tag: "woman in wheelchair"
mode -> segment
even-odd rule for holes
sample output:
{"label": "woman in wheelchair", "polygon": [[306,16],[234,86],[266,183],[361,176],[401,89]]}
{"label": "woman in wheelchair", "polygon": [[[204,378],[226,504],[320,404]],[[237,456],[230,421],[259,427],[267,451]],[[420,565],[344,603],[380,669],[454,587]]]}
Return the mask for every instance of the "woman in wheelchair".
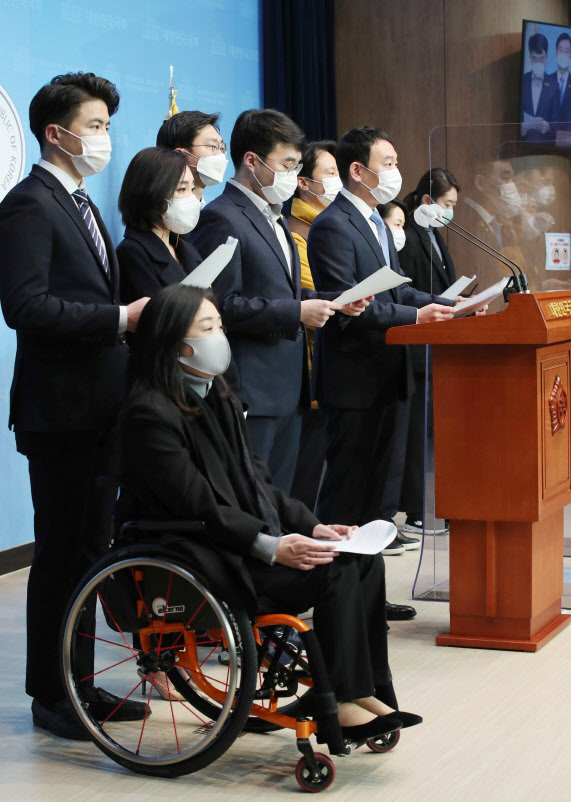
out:
{"label": "woman in wheelchair", "polygon": [[221,376],[230,365],[231,353],[212,291],[178,284],[163,290],[146,305],[139,322],[132,351],[132,388],[122,414],[123,474],[126,486],[119,504],[124,520],[135,508],[137,516],[149,519],[187,519],[204,522],[208,549],[202,554],[203,570],[221,587],[238,584],[245,596],[255,596],[258,610],[298,613],[313,608],[314,626],[338,706],[338,716],[344,737],[359,739],[376,736],[422,722],[419,716],[399,711],[388,664],[384,565],[382,556],[347,555],[336,553],[334,541],[351,534],[352,527],[321,524],[302,503],[289,498],[272,484],[266,467],[251,451],[242,407]]}

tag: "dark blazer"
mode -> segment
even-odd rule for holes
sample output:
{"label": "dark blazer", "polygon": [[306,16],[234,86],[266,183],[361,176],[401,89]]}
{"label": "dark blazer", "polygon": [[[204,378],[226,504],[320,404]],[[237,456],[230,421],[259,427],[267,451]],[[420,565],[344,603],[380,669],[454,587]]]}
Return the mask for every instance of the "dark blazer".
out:
{"label": "dark blazer", "polygon": [[120,295],[122,303],[127,304],[146,296],[151,297],[164,287],[173,284],[179,283],[201,263],[202,259],[194,246],[176,235],[171,235],[171,240],[175,248],[179,262],[173,258],[168,248],[153,231],[141,231],[127,226],[124,238],[117,248],[117,256],[120,267]]}
{"label": "dark blazer", "polygon": [[227,330],[238,378],[232,380],[233,388],[242,401],[248,404],[248,414],[256,416],[282,416],[291,414],[299,404],[306,408],[310,406],[310,395],[305,326],[300,323],[301,300],[314,297],[334,298],[338,293],[324,296],[301,287],[299,255],[286,221],[281,219],[291,251],[291,275],[278,239],[263,214],[241,190],[227,183],[222,195],[209,202],[201,213],[198,225],[191,234],[192,241],[204,259],[230,235],[240,241],[231,261],[212,285],[220,304],[223,322]]}
{"label": "dark blazer", "polygon": [[569,130],[571,121],[571,74],[568,76],[563,95],[563,100],[560,102],[560,91],[558,79],[557,69],[555,72],[545,77],[550,81],[553,81],[555,89],[557,110],[558,129]]}
{"label": "dark blazer", "polygon": [[[365,409],[400,398],[405,400],[414,388],[407,347],[396,345],[386,346],[385,333],[390,327],[416,323],[416,309],[439,300],[437,296],[418,291],[405,284],[396,289],[377,294],[374,300],[359,317],[336,316],[327,326],[317,332],[313,369],[315,393],[318,401],[336,408]],[[380,246],[368,223],[358,209],[339,193],[333,203],[318,216],[311,227],[308,240],[308,256],[316,287],[322,290],[346,290],[384,266],[385,260]],[[390,268],[402,274],[390,230],[385,224],[389,248]]]}
{"label": "dark blazer", "polygon": [[35,164],[30,175],[11,190],[0,205],[0,252],[2,256],[0,275],[0,295],[6,324],[17,331],[17,352],[11,394],[10,424],[18,431],[72,431],[92,429],[108,424],[115,416],[123,397],[127,352],[123,336],[118,336],[119,312],[119,272],[113,245],[97,209],[90,200],[91,208],[105,243],[111,275],[106,274],[92,238],[73,198],[53,175]]}
{"label": "dark blazer", "polygon": [[532,89],[532,73],[530,71],[524,74],[522,82],[522,111],[533,116],[542,118],[551,124],[548,132],[544,134],[537,130],[530,130],[526,135],[522,137],[524,141],[539,141],[554,140],[556,131],[556,124],[559,118],[559,94],[556,75],[554,80],[552,75],[545,75],[536,111],[533,110]]}
{"label": "dark blazer", "polygon": [[442,255],[441,260],[436,250],[432,248],[432,244],[427,230],[411,219],[406,231],[406,243],[398,255],[400,266],[405,275],[412,279],[412,287],[423,292],[439,295],[456,281],[456,277],[454,265],[444,239],[438,229],[434,229],[434,234]]}
{"label": "dark blazer", "polygon": [[[206,545],[234,556],[234,564],[243,572],[244,558],[248,558],[258,533],[268,531],[265,522],[241,509],[226,468],[214,444],[202,416],[191,418],[157,390],[134,390],[127,400],[121,418],[123,464],[122,470],[128,490],[136,504],[138,516],[159,519],[169,518],[202,521],[207,526]],[[269,483],[269,473],[263,462],[252,455],[254,466],[261,480],[266,483],[272,505],[277,510],[284,533],[295,532],[310,536],[319,520],[300,502],[289,498],[280,490]],[[223,401],[234,406],[236,425],[240,427],[245,441],[249,443],[242,407],[236,399]],[[210,576],[217,563],[206,560],[207,572]],[[220,392],[216,379],[211,392]]]}

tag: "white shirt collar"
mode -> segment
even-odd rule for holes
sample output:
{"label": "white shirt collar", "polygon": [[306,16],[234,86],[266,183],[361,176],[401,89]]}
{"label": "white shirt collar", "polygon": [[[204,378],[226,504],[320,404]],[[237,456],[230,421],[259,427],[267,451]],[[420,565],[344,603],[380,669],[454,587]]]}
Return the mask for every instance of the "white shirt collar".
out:
{"label": "white shirt collar", "polygon": [[271,205],[266,199],[262,198],[250,189],[232,178],[231,178],[226,182],[241,190],[267,218],[269,212],[275,219],[281,215],[281,205],[277,204]]}
{"label": "white shirt collar", "polygon": [[494,219],[494,215],[490,214],[485,208],[470,198],[466,196],[464,199],[466,204],[467,204],[476,211],[483,220],[486,225],[489,225],[492,220]]}
{"label": "white shirt collar", "polygon": [[370,220],[371,215],[374,213],[375,209],[371,209],[371,207],[363,200],[352,193],[344,187],[340,191],[341,194],[348,199],[367,220]]}
{"label": "white shirt collar", "polygon": [[561,71],[559,67],[557,69],[557,80],[560,85],[561,78],[565,78],[565,82],[566,81],[569,74],[569,70],[565,71],[566,72]]}
{"label": "white shirt collar", "polygon": [[55,165],[41,158],[39,159],[38,165],[49,172],[59,180],[69,194],[71,194],[78,189],[85,189],[85,185],[83,177],[78,187],[77,182],[63,170]]}

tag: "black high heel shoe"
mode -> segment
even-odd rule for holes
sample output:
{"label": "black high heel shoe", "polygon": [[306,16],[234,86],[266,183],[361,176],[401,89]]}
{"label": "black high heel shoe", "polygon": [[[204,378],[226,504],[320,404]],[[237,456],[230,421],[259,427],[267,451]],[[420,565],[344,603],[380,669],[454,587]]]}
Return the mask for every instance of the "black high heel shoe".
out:
{"label": "black high heel shoe", "polygon": [[363,741],[373,737],[390,733],[400,729],[404,726],[401,720],[396,718],[396,712],[388,716],[379,716],[372,720],[362,725],[349,726],[341,727],[343,737],[348,740]]}
{"label": "black high heel shoe", "polygon": [[416,714],[396,710],[395,712],[389,715],[402,722],[402,728],[406,728],[414,726],[423,722],[423,718]]}

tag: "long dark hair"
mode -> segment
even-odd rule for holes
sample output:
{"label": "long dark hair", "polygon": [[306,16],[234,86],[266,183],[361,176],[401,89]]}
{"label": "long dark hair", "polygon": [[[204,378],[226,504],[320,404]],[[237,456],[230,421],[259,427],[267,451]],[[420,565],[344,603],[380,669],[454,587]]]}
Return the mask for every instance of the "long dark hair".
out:
{"label": "long dark hair", "polygon": [[427,193],[435,202],[452,188],[454,188],[460,193],[460,186],[453,174],[443,168],[437,167],[428,171],[423,175],[418,183],[417,188],[406,196],[403,201],[409,213],[412,213],[422,202],[422,197]]}
{"label": "long dark hair", "polygon": [[133,158],[127,168],[122,184],[118,200],[118,206],[124,224],[141,231],[148,231],[161,224],[165,200],[172,197],[185,173],[187,165],[187,156],[183,153],[159,147],[149,147],[137,153]]}
{"label": "long dark hair", "polygon": [[181,342],[192,324],[204,299],[210,300],[218,309],[216,298],[211,290],[180,284],[165,287],[147,303],[139,319],[131,350],[130,377],[133,388],[152,388],[162,393],[184,412],[193,415],[198,414],[198,409],[186,403],[183,380],[184,374],[178,359]]}

